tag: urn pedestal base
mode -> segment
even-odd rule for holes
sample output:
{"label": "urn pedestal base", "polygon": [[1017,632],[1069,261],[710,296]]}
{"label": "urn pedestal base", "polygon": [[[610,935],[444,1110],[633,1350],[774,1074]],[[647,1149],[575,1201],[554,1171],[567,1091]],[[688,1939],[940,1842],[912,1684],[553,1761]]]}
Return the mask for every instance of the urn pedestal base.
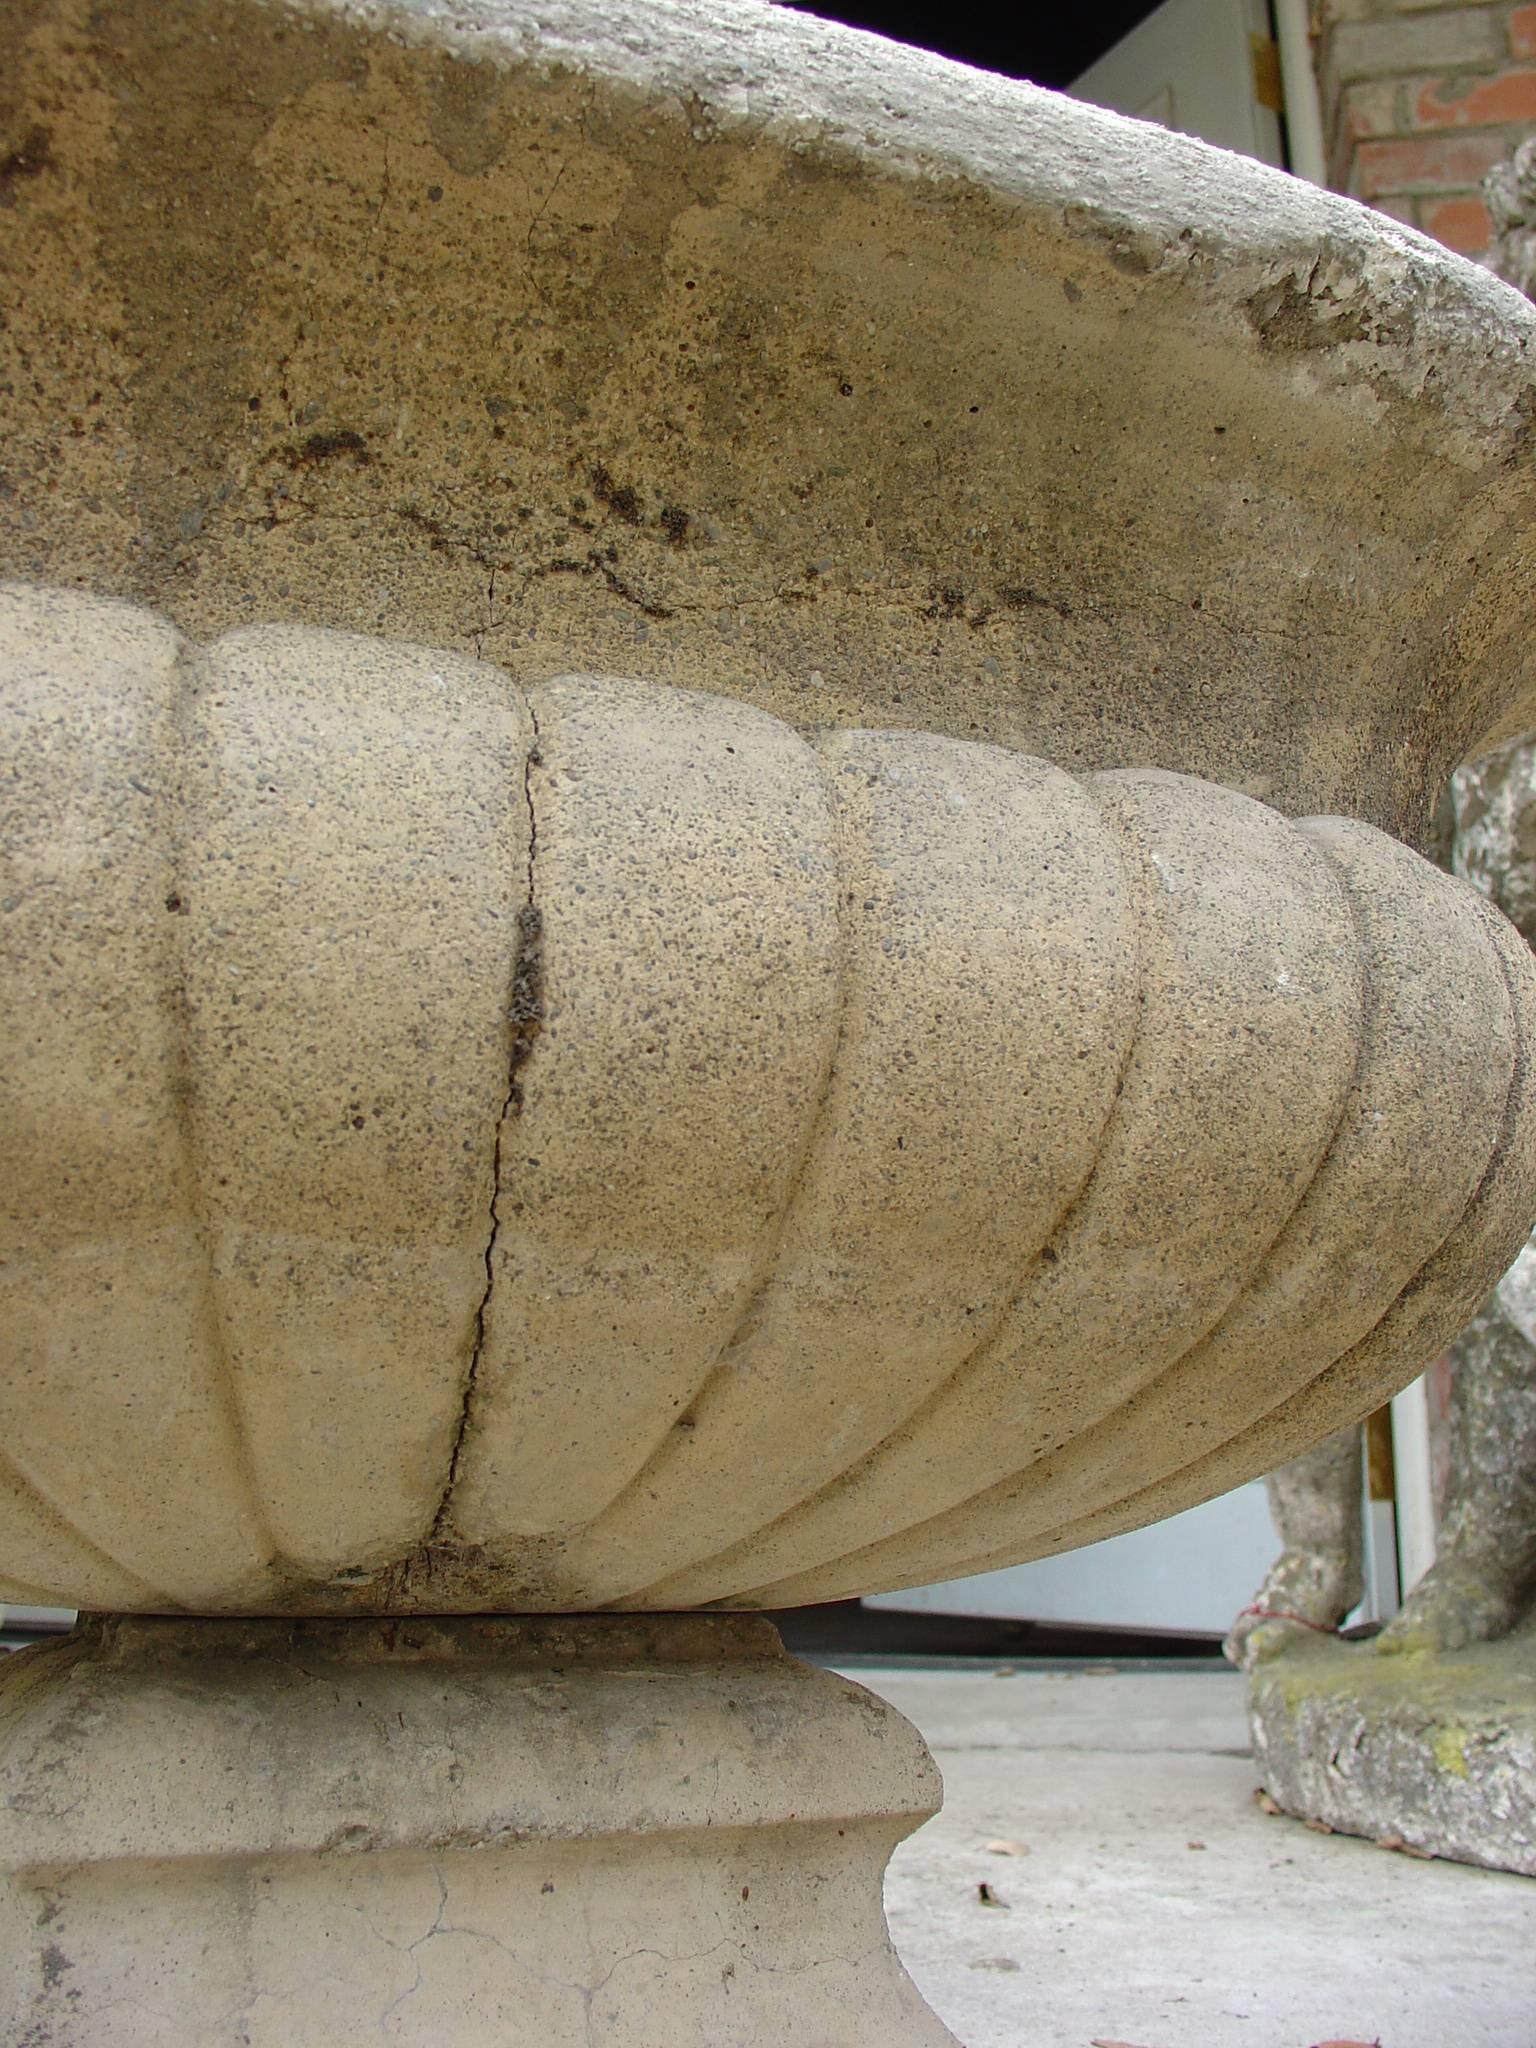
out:
{"label": "urn pedestal base", "polygon": [[0,2039],[34,2048],[328,2048],[365,2040],[424,2048],[762,2048],[954,2048],[894,1957],[884,1920],[880,1882],[891,1849],[940,1803],[939,1775],[914,1729],[859,1687],[790,1660],[767,1623],[712,1616],[411,1622],[96,1620],[63,1643],[17,1654],[0,1673],[0,1793],[9,1814],[0,1873]]}
{"label": "urn pedestal base", "polygon": [[1386,1654],[1370,1647],[1300,1639],[1256,1666],[1250,1676],[1250,1716],[1256,1756],[1265,1788],[1287,1813],[1348,1833],[1390,1840],[1449,1859],[1536,1876],[1536,1813],[1530,1788],[1536,1781],[1536,1626],[1530,1624],[1498,1641],[1445,1652],[1429,1648]]}

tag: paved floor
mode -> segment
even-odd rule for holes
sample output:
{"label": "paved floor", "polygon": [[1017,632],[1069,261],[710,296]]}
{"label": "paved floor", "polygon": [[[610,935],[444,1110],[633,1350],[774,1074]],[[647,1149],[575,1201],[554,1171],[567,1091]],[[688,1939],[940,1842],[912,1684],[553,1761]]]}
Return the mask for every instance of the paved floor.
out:
{"label": "paved floor", "polygon": [[[850,1675],[889,1699],[924,1731],[947,1780],[946,1810],[896,1853],[887,1884],[888,1913],[895,1941],[920,1988],[966,2048],[1300,2048],[1341,2040],[1399,2048],[1536,2048],[1536,1882],[1392,1853],[1343,1836],[1325,1837],[1258,1809],[1237,1675],[1215,1669],[1165,1673],[895,1670],[844,1664]],[[1009,1842],[1026,1854],[989,1852],[990,1842]]]}

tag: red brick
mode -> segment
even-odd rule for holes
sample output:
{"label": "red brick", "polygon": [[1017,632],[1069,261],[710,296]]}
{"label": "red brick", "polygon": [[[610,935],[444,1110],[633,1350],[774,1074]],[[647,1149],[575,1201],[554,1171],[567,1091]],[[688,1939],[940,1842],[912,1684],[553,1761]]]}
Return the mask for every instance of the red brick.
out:
{"label": "red brick", "polygon": [[1475,256],[1485,252],[1491,237],[1491,224],[1487,210],[1481,199],[1472,195],[1433,202],[1422,209],[1422,224],[1425,231],[1449,247],[1464,254]]}
{"label": "red brick", "polygon": [[1354,193],[1368,198],[1381,193],[1409,191],[1455,192],[1478,186],[1485,174],[1507,154],[1507,144],[1501,135],[1452,135],[1443,133],[1412,139],[1365,142],[1357,148],[1351,183]]}
{"label": "red brick", "polygon": [[1511,54],[1517,58],[1536,57],[1536,5],[1526,5],[1514,9],[1509,19],[1509,39]]}
{"label": "red brick", "polygon": [[1417,125],[1429,128],[1452,126],[1484,126],[1499,123],[1536,122],[1536,68],[1509,70],[1496,77],[1480,79],[1458,78],[1425,81],[1413,98]]}

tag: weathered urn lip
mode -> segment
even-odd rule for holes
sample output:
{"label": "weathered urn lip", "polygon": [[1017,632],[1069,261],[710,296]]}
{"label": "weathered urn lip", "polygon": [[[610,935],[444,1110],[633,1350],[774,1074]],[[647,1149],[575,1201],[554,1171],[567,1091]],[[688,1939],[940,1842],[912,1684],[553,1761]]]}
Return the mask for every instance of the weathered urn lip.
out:
{"label": "weathered urn lip", "polygon": [[271,617],[419,639],[485,655],[529,679],[574,669],[725,689],[802,726],[913,726],[995,741],[1078,767],[1171,766],[1242,788],[1289,813],[1337,809],[1422,842],[1433,797],[1456,759],[1534,718],[1536,313],[1496,279],[1378,214],[1197,142],[836,26],[755,4],[346,4],[346,0],[141,0],[78,24],[69,7],[13,7],[3,29],[23,166],[0,235],[27,287],[0,569],[139,599],[198,636]]}

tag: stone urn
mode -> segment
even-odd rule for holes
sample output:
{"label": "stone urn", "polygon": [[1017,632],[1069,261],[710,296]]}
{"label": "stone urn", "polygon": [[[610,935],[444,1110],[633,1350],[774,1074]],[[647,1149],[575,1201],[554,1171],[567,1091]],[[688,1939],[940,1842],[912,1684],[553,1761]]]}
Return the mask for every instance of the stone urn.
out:
{"label": "stone urn", "polygon": [[879,1902],[884,1858],[939,1796],[915,1733],[859,1688],[795,1664],[750,1612],[975,1571],[1135,1527],[1273,1466],[1378,1404],[1463,1324],[1536,1215],[1535,968],[1496,910],[1413,851],[1452,764],[1536,717],[1536,315],[1496,281],[1355,206],[1194,143],[765,6],[473,0],[19,0],[0,23],[0,328],[5,1060],[0,1595],[86,1609],[79,1632],[0,1673],[0,2032],[41,2048],[320,2048],[342,2043],[914,2048],[947,2040],[890,1953]]}

